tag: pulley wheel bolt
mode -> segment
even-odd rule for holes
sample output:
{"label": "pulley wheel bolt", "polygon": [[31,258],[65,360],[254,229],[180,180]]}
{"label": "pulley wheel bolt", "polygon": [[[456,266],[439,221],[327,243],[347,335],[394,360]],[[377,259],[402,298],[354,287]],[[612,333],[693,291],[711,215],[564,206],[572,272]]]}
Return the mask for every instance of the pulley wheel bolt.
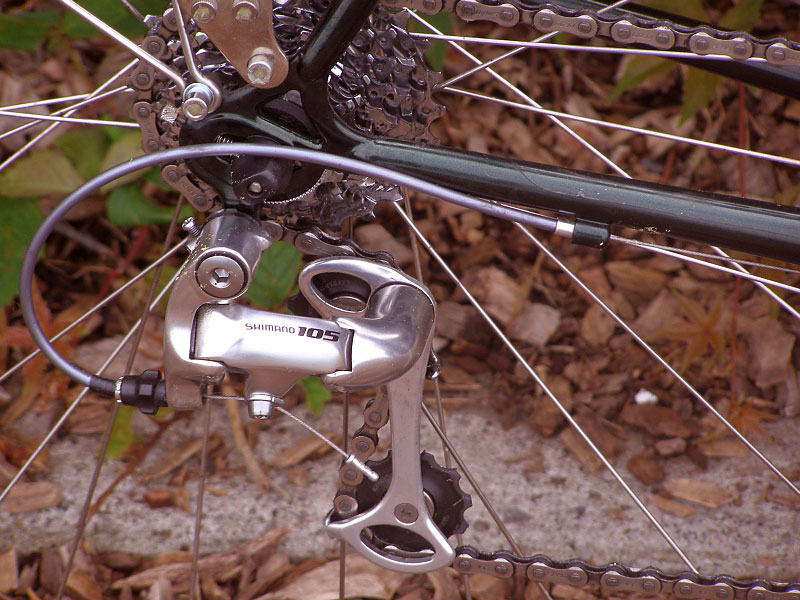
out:
{"label": "pulley wheel bolt", "polygon": [[272,77],[274,61],[270,55],[261,52],[257,52],[253,54],[248,63],[248,79],[252,85],[264,85],[268,83]]}
{"label": "pulley wheel bolt", "polygon": [[412,505],[408,503],[401,503],[395,507],[394,514],[397,519],[403,523],[410,524],[415,522],[419,516],[418,510]]}
{"label": "pulley wheel bolt", "polygon": [[253,21],[257,17],[259,10],[259,6],[257,0],[238,0],[233,4],[234,18],[241,23],[248,23]]}

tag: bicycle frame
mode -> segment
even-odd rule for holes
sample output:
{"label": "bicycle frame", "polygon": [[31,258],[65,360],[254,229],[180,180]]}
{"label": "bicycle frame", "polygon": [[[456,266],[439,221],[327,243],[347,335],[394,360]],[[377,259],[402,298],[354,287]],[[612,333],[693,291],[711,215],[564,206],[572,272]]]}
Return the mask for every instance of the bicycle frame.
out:
{"label": "bicycle frame", "polygon": [[[351,130],[340,121],[328,104],[326,92],[327,75],[375,7],[377,0],[336,0],[316,29],[304,52],[295,62],[287,85],[301,91],[305,108],[322,135],[322,140],[291,140],[297,143],[394,169],[472,195],[529,209],[552,211],[575,220],[591,229],[619,226],[655,233],[787,261],[796,260],[800,250],[800,209],[726,195],[689,191],[684,189],[496,157],[455,149],[423,146],[409,142],[372,138]],[[749,80],[754,66],[731,62],[725,63],[726,75]],[[742,78],[730,72],[745,66]],[[604,236],[588,236],[602,242]]]}

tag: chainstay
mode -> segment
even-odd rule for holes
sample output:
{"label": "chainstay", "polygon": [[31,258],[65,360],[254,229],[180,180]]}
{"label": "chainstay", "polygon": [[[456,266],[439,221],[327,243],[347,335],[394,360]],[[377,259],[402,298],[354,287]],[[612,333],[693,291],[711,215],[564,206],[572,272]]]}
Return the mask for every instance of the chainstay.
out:
{"label": "chainstay", "polygon": [[622,17],[605,16],[602,11],[572,10],[559,6],[555,3],[536,0],[512,0],[505,2],[494,0],[382,0],[384,5],[396,8],[409,8],[428,14],[451,11],[464,21],[489,21],[501,26],[512,27],[520,24],[532,26],[542,33],[568,33],[584,39],[599,37],[610,39],[621,45],[647,46],[659,51],[682,51],[702,56],[719,55],[738,60],[759,59],[776,66],[800,66],[800,45],[785,38],[759,39],[746,32],[723,31],[707,25],[693,26],[678,25],[669,21],[627,13]]}
{"label": "chainstay", "polygon": [[670,595],[683,599],[732,600],[800,600],[800,582],[780,583],[764,579],[736,579],[725,575],[709,576],[685,572],[670,574],[655,568],[635,569],[615,563],[603,566],[596,566],[580,560],[559,561],[540,554],[529,557],[519,557],[507,552],[482,553],[470,546],[456,547],[456,557],[452,566],[459,572],[466,574],[484,574],[503,579],[520,576],[534,582],[545,584],[560,584],[572,587],[598,586],[604,591]]}

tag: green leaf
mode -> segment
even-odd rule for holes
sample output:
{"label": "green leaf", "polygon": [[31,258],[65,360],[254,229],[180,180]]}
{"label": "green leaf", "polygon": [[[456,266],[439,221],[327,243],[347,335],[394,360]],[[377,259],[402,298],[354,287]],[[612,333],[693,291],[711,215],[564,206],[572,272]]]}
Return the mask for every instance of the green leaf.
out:
{"label": "green leaf", "polygon": [[34,199],[6,198],[0,197],[0,213],[2,217],[0,224],[0,306],[6,305],[18,292],[20,272],[24,254],[35,232],[43,220],[43,216]]}
{"label": "green leaf", "polygon": [[136,438],[133,432],[133,428],[134,408],[129,406],[120,406],[116,420],[113,427],[106,455],[107,458],[119,459],[122,454],[129,448]]}
{"label": "green leaf", "polygon": [[[115,189],[110,195],[106,209],[108,220],[117,227],[127,227],[162,224],[171,222],[174,211],[173,207],[159,205],[146,198],[138,184],[130,183]],[[190,207],[184,207],[181,211],[180,220],[187,218],[192,212]]]}
{"label": "green leaf", "polygon": [[0,47],[31,51],[35,50],[47,39],[50,29],[58,23],[59,13],[52,11],[43,12],[0,14]]}
{"label": "green leaf", "polygon": [[0,174],[0,195],[17,198],[69,193],[85,181],[65,156],[49,150],[33,152],[15,162],[7,170]]}
{"label": "green leaf", "polygon": [[[131,130],[125,132],[121,137],[112,143],[100,166],[100,170],[103,171],[142,155],[144,152],[141,147],[141,133],[137,130]],[[143,169],[129,174],[100,188],[102,192],[107,192],[114,188],[136,180],[140,178],[145,174],[146,170]]]}
{"label": "green leaf", "polygon": [[[77,0],[81,5],[90,12],[127,37],[136,37],[144,34],[146,30],[145,26],[134,17],[121,2],[114,2],[107,0]],[[73,12],[66,12],[62,22],[62,30],[64,34],[73,39],[84,38],[91,38],[101,33],[86,21]]]}
{"label": "green leaf", "polygon": [[319,415],[325,404],[331,399],[331,394],[329,390],[325,388],[321,380],[315,377],[306,377],[299,382],[305,393],[307,405],[314,414]]}
{"label": "green leaf", "polygon": [[294,246],[284,242],[275,242],[262,256],[256,274],[246,296],[255,305],[268,309],[274,309],[284,302],[293,290],[300,267],[302,258],[301,254]]}
{"label": "green leaf", "polygon": [[[435,41],[430,44],[428,49],[425,53],[426,60],[431,68],[436,71],[442,71],[445,56],[449,48],[448,42]],[[440,31],[445,35],[451,35],[453,30],[451,13],[442,12],[434,15],[420,15],[424,20]]]}
{"label": "green leaf", "polygon": [[613,101],[630,89],[639,85],[648,79],[668,71],[674,67],[674,63],[662,58],[647,56],[634,56],[629,60],[623,73],[615,87],[609,95],[609,101]]}
{"label": "green leaf", "polygon": [[103,130],[96,128],[80,128],[62,135],[55,140],[54,144],[70,161],[82,177],[88,179],[98,174],[101,170],[101,166],[110,146],[110,140]]}
{"label": "green leaf", "polygon": [[683,87],[682,109],[680,119],[681,124],[693,116],[699,111],[704,109],[714,100],[721,81],[721,76],[697,69],[693,68],[688,68],[686,72]]}
{"label": "green leaf", "polygon": [[724,28],[736,31],[750,31],[761,19],[761,10],[762,0],[740,0],[738,3],[727,11],[720,21],[720,25]]}

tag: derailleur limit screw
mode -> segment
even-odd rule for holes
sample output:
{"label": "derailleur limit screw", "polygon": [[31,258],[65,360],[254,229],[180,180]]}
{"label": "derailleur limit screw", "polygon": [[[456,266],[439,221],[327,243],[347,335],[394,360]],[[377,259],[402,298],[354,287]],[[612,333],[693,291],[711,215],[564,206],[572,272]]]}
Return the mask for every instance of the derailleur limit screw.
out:
{"label": "derailleur limit screw", "polygon": [[194,217],[188,217],[182,224],[182,229],[190,235],[197,238],[201,232],[201,227],[197,223]]}

